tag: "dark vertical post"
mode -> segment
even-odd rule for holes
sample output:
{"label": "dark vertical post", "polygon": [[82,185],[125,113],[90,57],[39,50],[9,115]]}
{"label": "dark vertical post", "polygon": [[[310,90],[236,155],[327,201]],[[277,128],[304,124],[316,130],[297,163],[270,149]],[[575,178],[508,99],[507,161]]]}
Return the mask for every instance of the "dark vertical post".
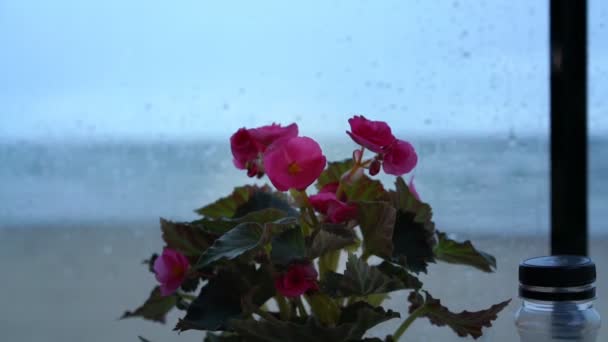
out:
{"label": "dark vertical post", "polygon": [[566,254],[587,255],[588,247],[587,207],[587,0],[550,0],[550,30],[551,98],[550,102],[551,113],[551,250],[552,254]]}

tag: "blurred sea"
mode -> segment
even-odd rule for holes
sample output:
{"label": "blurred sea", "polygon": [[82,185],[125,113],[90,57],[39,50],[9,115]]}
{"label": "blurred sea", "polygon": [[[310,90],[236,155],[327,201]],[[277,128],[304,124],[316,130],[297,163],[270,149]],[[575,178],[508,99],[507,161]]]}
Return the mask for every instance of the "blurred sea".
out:
{"label": "blurred sea", "polygon": [[[174,142],[142,142],[50,143],[44,144],[28,142],[0,143],[0,228],[80,226],[108,226],[131,223],[156,229],[159,216],[182,220],[196,218],[192,210],[229,193],[234,186],[253,182],[233,166],[227,141]],[[411,139],[419,152],[419,163],[414,172],[417,186],[422,198],[433,206],[438,227],[447,231],[485,234],[502,233],[537,234],[548,230],[549,201],[548,144],[544,139],[460,138]],[[590,144],[590,206],[591,228],[594,233],[608,234],[608,161],[608,140],[593,139]],[[329,160],[343,159],[351,155],[354,145],[349,142],[327,139],[320,142]],[[390,178],[383,178],[387,186],[392,186]]]}
{"label": "blurred sea", "polygon": [[[54,144],[16,143],[0,144],[0,268],[9,271],[2,281],[0,296],[0,329],[3,341],[49,341],[132,342],[140,335],[154,341],[201,342],[202,332],[190,331],[179,335],[171,329],[184,312],[174,310],[168,317],[167,326],[136,319],[116,320],[124,311],[141,305],[156,282],[141,261],[163,248],[157,217],[188,220],[196,217],[192,210],[230,192],[233,186],[253,181],[232,166],[227,142],[205,142]],[[473,240],[476,247],[497,257],[497,273],[483,273],[471,268],[440,263],[431,265],[428,275],[420,276],[427,290],[453,310],[479,310],[507,298],[515,299],[477,342],[508,342],[517,340],[513,314],[521,302],[517,299],[517,265],[524,258],[548,254],[548,159],[546,141],[529,139],[460,138],[456,139],[412,139],[421,158],[415,172],[417,187],[423,199],[432,204],[438,228]],[[591,227],[595,234],[590,243],[591,255],[598,265],[598,310],[603,317],[608,315],[608,273],[602,272],[608,264],[608,230],[607,223],[608,169],[608,141],[592,141],[590,170]],[[473,341],[456,337],[450,329],[431,327],[427,320],[417,320],[406,334],[406,339],[420,342],[453,341]],[[354,144],[322,139],[321,143],[330,161],[350,157]],[[406,314],[406,293],[397,292],[386,302],[387,308]],[[383,337],[396,329],[400,320],[391,320],[373,329],[369,336]],[[603,329],[598,340],[608,341],[608,330]],[[392,179],[385,178],[386,185],[391,186]]]}

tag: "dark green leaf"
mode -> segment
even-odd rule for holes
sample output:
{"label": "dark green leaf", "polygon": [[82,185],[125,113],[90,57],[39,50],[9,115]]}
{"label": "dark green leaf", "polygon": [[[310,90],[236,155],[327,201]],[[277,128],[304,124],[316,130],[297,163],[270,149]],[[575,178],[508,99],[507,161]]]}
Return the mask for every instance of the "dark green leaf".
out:
{"label": "dark green leaf", "polygon": [[158,258],[158,254],[154,253],[149,259],[143,261],[142,263],[148,266],[148,268],[149,272],[154,273],[155,273],[154,268],[154,264],[157,258]]}
{"label": "dark green leaf", "polygon": [[232,268],[222,268],[215,277],[210,279],[206,285],[202,287],[198,297],[189,306],[186,316],[178,322],[175,330],[183,331],[191,329],[202,330],[225,330],[228,320],[239,317],[244,313],[241,304],[244,298],[250,298],[253,304],[260,306],[275,294],[272,276],[266,268],[262,267],[256,270],[254,265],[232,265]]}
{"label": "dark green leaf", "polygon": [[342,161],[334,162],[329,162],[327,168],[323,171],[319,177],[316,185],[317,189],[321,189],[326,185],[334,183],[338,183],[343,175],[351,169],[354,164],[353,160],[349,158]]}
{"label": "dark green leaf", "polygon": [[263,244],[264,229],[260,224],[254,223],[241,223],[233,229],[229,231],[216,240],[215,243],[202,254],[196,265],[198,269],[203,268],[223,259],[234,259],[250,251],[259,247]]}
{"label": "dark green leaf", "polygon": [[358,340],[362,338],[368,330],[377,325],[386,321],[396,318],[400,318],[400,314],[391,310],[385,311],[385,309],[381,307],[374,307],[364,302],[356,302],[342,310],[342,312],[339,323],[341,325],[345,325],[352,324],[352,328],[346,339],[347,341]]}
{"label": "dark green leaf", "polygon": [[162,237],[167,247],[178,251],[187,256],[191,261],[195,261],[201,254],[204,251],[211,246],[217,237],[217,235],[208,233],[198,227],[188,223],[172,222],[161,218],[160,221],[162,233]]}
{"label": "dark green leaf", "polygon": [[433,250],[435,245],[434,224],[431,222],[417,222],[413,213],[409,212],[398,211],[396,223],[393,235],[393,243],[394,247],[392,261],[405,267],[409,270],[417,273],[422,272],[426,272],[428,263],[434,262],[434,254]]}
{"label": "dark green leaf", "polygon": [[165,323],[167,313],[175,307],[177,299],[175,296],[161,296],[160,289],[159,287],[155,287],[148,298],[145,303],[134,311],[127,311],[122,315],[121,319],[136,317],[141,317],[144,319],[162,323]]}
{"label": "dark green leaf", "polygon": [[364,303],[360,302],[343,309],[338,325],[333,327],[326,327],[322,325],[313,317],[309,318],[305,324],[299,324],[294,322],[280,321],[255,320],[251,319],[245,320],[233,320],[229,323],[238,333],[248,338],[252,338],[257,341],[276,342],[307,342],[311,341],[322,342],[335,342],[359,340],[362,338],[366,331],[380,323],[394,318],[398,318],[399,314],[392,311],[387,312],[380,308],[374,308]]}
{"label": "dark green leaf", "polygon": [[482,336],[482,327],[492,327],[492,321],[496,319],[499,312],[505,308],[509,304],[511,300],[509,300],[493,305],[489,309],[473,312],[463,311],[459,313],[454,313],[442,305],[440,300],[433,298],[428,292],[424,291],[425,298],[419,293],[413,292],[409,295],[408,299],[411,304],[409,310],[410,313],[424,305],[424,316],[428,318],[433,325],[442,326],[449,326],[458,336],[462,337],[471,336],[476,339]]}
{"label": "dark green leaf", "polygon": [[[412,284],[405,284],[398,276],[388,275],[381,271],[378,267],[368,265],[366,261],[350,253],[346,265],[346,269],[343,275],[331,272],[327,274],[321,285],[322,290],[329,295],[333,297],[342,297],[357,296],[361,297],[373,294],[386,293],[407,288],[412,288]],[[413,280],[407,279],[407,281],[414,282]]]}
{"label": "dark green leaf", "polygon": [[325,223],[321,225],[320,229],[316,230],[310,238],[308,245],[308,256],[310,259],[314,259],[329,252],[338,250],[356,244],[357,238],[354,230],[346,227],[346,225]]}
{"label": "dark green leaf", "polygon": [[138,338],[140,341],[141,342],[151,342],[151,341],[141,336],[138,336]]}
{"label": "dark green leaf", "polygon": [[392,261],[401,265],[414,272],[426,272],[428,263],[434,262],[434,254],[433,250],[436,243],[435,234],[435,226],[432,220],[432,212],[431,208],[428,204],[421,202],[412,194],[402,178],[398,177],[396,183],[396,191],[391,192],[392,200],[397,209],[396,223],[393,233],[393,250]]}
{"label": "dark green leaf", "polygon": [[305,258],[306,254],[304,239],[301,229],[298,225],[293,228],[288,229],[273,237],[272,241],[271,260],[276,264],[286,265],[293,261]]}
{"label": "dark green leaf", "polygon": [[204,342],[239,342],[243,341],[243,338],[236,334],[229,333],[215,334],[211,333],[207,333]]}
{"label": "dark green leaf", "polygon": [[392,264],[388,262],[384,261],[380,265],[376,266],[381,272],[390,277],[396,278],[400,280],[403,284],[404,288],[411,289],[420,289],[422,286],[422,282],[418,278],[413,275],[409,273],[403,268]]}
{"label": "dark green leaf", "polygon": [[182,283],[180,287],[183,291],[187,292],[191,292],[195,291],[198,287],[200,279],[198,278],[186,278]]}
{"label": "dark green leaf", "polygon": [[466,265],[474,267],[485,272],[493,272],[496,268],[496,259],[491,255],[476,249],[469,240],[463,242],[459,242],[449,239],[446,234],[442,232],[438,232],[438,243],[434,250],[436,259],[449,263]]}
{"label": "dark green leaf", "polygon": [[248,201],[239,207],[235,213],[235,217],[241,217],[249,213],[259,211],[265,209],[272,208],[280,210],[286,213],[287,216],[294,217],[298,216],[298,212],[288,203],[287,197],[285,194],[277,192],[271,192],[269,187],[265,186],[265,187],[252,193]]}
{"label": "dark green leaf", "polygon": [[363,245],[364,251],[368,254],[373,254],[385,258],[390,258],[393,253],[393,233],[396,221],[396,209],[388,203],[384,202],[358,202],[358,214],[357,221],[360,225],[363,236]]}
{"label": "dark green leaf", "polygon": [[432,208],[427,204],[422,202],[415,197],[409,189],[402,177],[397,177],[396,182],[396,190],[390,192],[391,197],[394,207],[401,211],[408,212],[415,214],[415,220],[418,222],[426,222],[432,220]]}

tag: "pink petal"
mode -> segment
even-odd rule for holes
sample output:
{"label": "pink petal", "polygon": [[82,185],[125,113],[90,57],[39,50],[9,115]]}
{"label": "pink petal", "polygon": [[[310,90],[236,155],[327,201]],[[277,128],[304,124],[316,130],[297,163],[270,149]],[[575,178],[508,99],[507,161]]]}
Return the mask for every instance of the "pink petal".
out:
{"label": "pink petal", "polygon": [[399,176],[409,172],[417,165],[417,155],[413,146],[408,142],[400,140],[397,140],[388,150],[384,156],[383,163],[383,169],[388,174]]}
{"label": "pink petal", "polygon": [[322,192],[315,195],[309,197],[310,202],[314,209],[323,214],[327,214],[328,209],[330,204],[337,201],[335,193],[327,192]]}
{"label": "pink petal", "polygon": [[[297,137],[286,140],[281,140],[274,143],[266,152],[264,158],[264,167],[268,176],[273,184],[278,190],[285,191],[294,188],[298,190],[304,190],[317,179],[325,167],[326,163],[326,158],[322,154],[321,148],[316,141],[307,137]],[[294,164],[297,171],[293,172],[291,171]]]}
{"label": "pink petal", "polygon": [[386,122],[380,121],[374,121],[366,119],[364,116],[355,116],[348,120],[352,131],[346,133],[354,140],[354,141],[374,152],[380,153],[395,141],[395,138],[392,133],[390,128]]}

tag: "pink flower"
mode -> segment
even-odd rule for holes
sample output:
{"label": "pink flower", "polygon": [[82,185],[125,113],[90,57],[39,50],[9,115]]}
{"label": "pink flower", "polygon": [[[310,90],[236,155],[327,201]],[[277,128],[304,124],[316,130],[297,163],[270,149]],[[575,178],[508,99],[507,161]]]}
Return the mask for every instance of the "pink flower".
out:
{"label": "pink flower", "polygon": [[233,163],[239,169],[247,169],[249,177],[257,176],[260,177],[264,174],[264,169],[261,163],[262,154],[271,144],[279,140],[296,137],[298,133],[298,127],[295,123],[282,128],[280,124],[274,124],[251,129],[241,128],[230,137],[231,149],[233,156]]}
{"label": "pink flower", "polygon": [[330,205],[333,202],[337,201],[335,193],[329,192],[320,192],[317,194],[309,197],[310,202],[314,209],[323,214],[327,214]]}
{"label": "pink flower", "polygon": [[318,290],[317,278],[318,274],[314,267],[310,264],[292,264],[285,273],[283,273],[275,279],[275,286],[278,292],[283,296],[293,298],[301,295],[310,290]]}
{"label": "pink flower", "polygon": [[169,248],[164,248],[163,252],[155,261],[153,266],[156,279],[160,282],[161,296],[167,296],[173,294],[180,286],[186,277],[190,265],[186,257],[179,252]]}
{"label": "pink flower", "polygon": [[323,186],[321,190],[319,190],[319,193],[326,193],[324,192],[336,193],[339,187],[339,182],[335,182],[333,183],[329,183],[324,186]]}
{"label": "pink flower", "polygon": [[250,131],[244,128],[241,128],[231,136],[230,140],[233,157],[233,162],[236,167],[240,169],[246,169],[249,163],[255,160],[258,156],[259,152],[261,152],[261,147],[254,139],[250,133]]}
{"label": "pink flower", "polygon": [[388,149],[383,158],[383,169],[388,174],[399,176],[409,172],[417,165],[417,155],[413,146],[408,142],[400,140],[396,140]]}
{"label": "pink flower", "polygon": [[319,193],[310,197],[310,202],[314,209],[327,216],[327,219],[332,223],[339,223],[347,221],[356,217],[357,213],[357,206],[343,202],[337,199],[335,193],[329,192],[319,192]]}
{"label": "pink flower", "polygon": [[252,136],[254,140],[262,146],[262,152],[269,146],[276,141],[281,139],[285,139],[297,137],[298,133],[298,126],[294,123],[285,127],[281,127],[281,125],[273,123],[273,124],[252,129],[249,130],[250,135]]}
{"label": "pink flower", "polygon": [[354,141],[364,147],[374,152],[379,153],[383,152],[386,148],[394,142],[396,138],[392,134],[391,129],[386,122],[378,121],[372,121],[367,119],[363,116],[355,116],[348,120],[351,128],[351,132],[347,132]]}
{"label": "pink flower", "polygon": [[357,207],[354,205],[348,204],[341,201],[336,201],[330,204],[327,213],[328,220],[332,223],[340,223],[348,221],[356,217],[357,215]]}
{"label": "pink flower", "polygon": [[417,200],[421,201],[420,197],[416,189],[414,182],[414,176],[412,176],[409,182],[408,187],[410,192]]}
{"label": "pink flower", "polygon": [[307,137],[297,137],[289,139],[281,139],[268,148],[264,156],[264,167],[272,184],[280,191],[285,191],[293,188],[299,190],[304,190],[318,178],[325,167],[326,163],[326,159],[318,143],[312,139]]}

